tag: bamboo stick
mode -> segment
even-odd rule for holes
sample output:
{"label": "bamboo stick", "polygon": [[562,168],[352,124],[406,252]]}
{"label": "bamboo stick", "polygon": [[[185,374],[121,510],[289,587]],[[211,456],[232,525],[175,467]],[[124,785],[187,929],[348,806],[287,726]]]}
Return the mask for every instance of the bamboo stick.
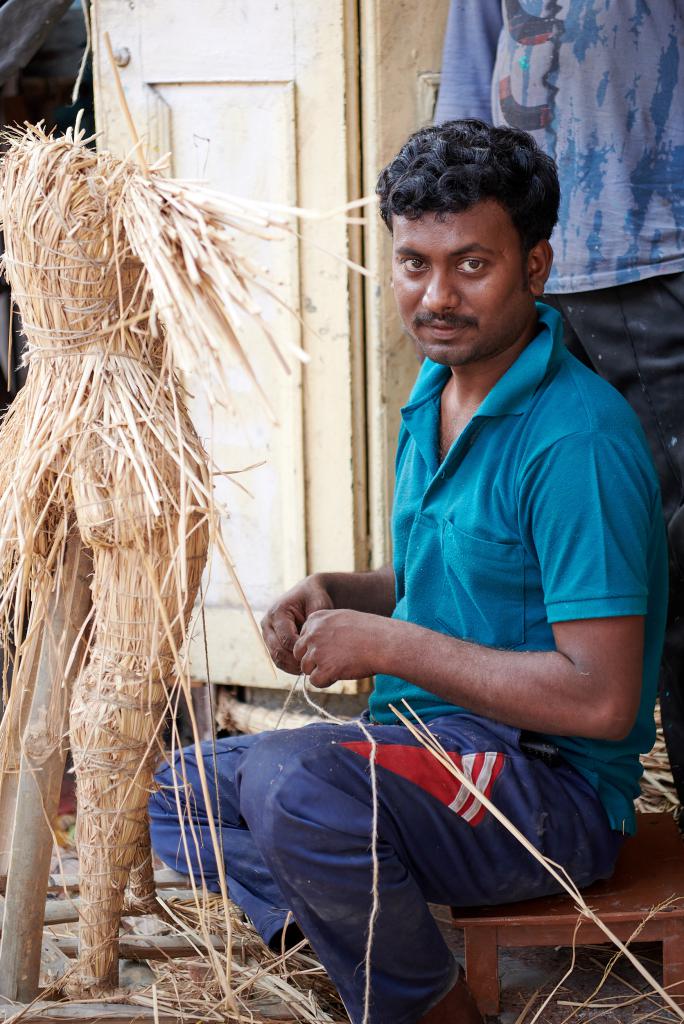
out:
{"label": "bamboo stick", "polygon": [[[91,562],[76,533],[67,542],[62,573],[48,603],[40,661],[28,722],[22,738],[22,753],[0,945],[0,992],[6,999],[28,1001],[37,995],[45,900],[53,840],[50,822],[57,810],[66,754],[64,739],[71,684],[80,666],[72,651],[80,639],[90,604],[89,575]],[[60,706],[56,709],[52,694],[56,683],[63,690]],[[48,731],[45,723],[48,715],[55,716]]]}
{"label": "bamboo stick", "polygon": [[116,93],[130,134],[134,142],[134,155],[144,173],[149,173],[149,166],[142,148],[142,141],[139,136],[128,105],[123,88],[118,68],[115,61],[113,50],[109,33],[105,31],[103,36],[114,79]]}
{"label": "bamboo stick", "polygon": [[281,708],[266,708],[256,704],[250,704],[239,701],[223,691],[219,693],[217,704],[217,725],[221,728],[246,733],[256,733],[280,728],[291,729],[302,727],[319,720],[317,716],[301,712],[285,711]]}
{"label": "bamboo stick", "polygon": [[[41,655],[42,630],[35,630],[26,652],[13,676],[12,691],[0,728],[7,738],[4,745],[5,760],[0,773],[0,877],[7,875],[11,853],[17,795],[19,783],[19,769],[21,757],[21,737],[25,728],[32,701]],[[35,599],[44,607],[49,599],[48,590],[53,581],[46,579]]]}

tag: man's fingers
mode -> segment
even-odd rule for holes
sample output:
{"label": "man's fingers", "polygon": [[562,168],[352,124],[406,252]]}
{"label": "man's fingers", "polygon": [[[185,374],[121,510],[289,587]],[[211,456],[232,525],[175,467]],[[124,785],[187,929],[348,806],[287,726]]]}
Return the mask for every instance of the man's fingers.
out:
{"label": "man's fingers", "polygon": [[273,658],[276,667],[292,675],[299,675],[301,671],[300,665],[291,653],[285,651],[281,649]]}
{"label": "man's fingers", "polygon": [[278,640],[281,647],[288,651],[292,652],[295,644],[299,636],[299,628],[292,612],[285,609],[279,608],[270,615],[270,625]]}
{"label": "man's fingers", "polygon": [[306,638],[303,636],[299,636],[293,647],[292,652],[293,657],[300,663],[307,650],[308,644]]}
{"label": "man's fingers", "polygon": [[316,668],[316,662],[315,651],[307,650],[299,660],[301,671],[309,676]]}
{"label": "man's fingers", "polygon": [[281,644],[272,628],[268,617],[265,617],[262,621],[261,626],[263,638],[265,642],[270,654],[274,658],[281,648]]}
{"label": "man's fingers", "polygon": [[263,637],[274,664],[282,670],[291,674],[299,674],[300,670],[299,663],[292,653],[283,646],[278,636],[274,630],[267,615],[262,622],[262,629]]}
{"label": "man's fingers", "polygon": [[333,683],[337,680],[329,675],[330,674],[317,667],[308,675],[309,681],[312,685],[318,688],[325,688]]}

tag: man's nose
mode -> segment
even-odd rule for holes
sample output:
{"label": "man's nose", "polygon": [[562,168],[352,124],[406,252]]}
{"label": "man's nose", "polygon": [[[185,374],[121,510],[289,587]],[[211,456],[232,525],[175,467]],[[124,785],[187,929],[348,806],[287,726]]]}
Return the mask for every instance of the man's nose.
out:
{"label": "man's nose", "polygon": [[439,314],[451,309],[457,308],[460,304],[460,299],[449,274],[433,272],[422,299],[422,304],[425,310],[433,314]]}

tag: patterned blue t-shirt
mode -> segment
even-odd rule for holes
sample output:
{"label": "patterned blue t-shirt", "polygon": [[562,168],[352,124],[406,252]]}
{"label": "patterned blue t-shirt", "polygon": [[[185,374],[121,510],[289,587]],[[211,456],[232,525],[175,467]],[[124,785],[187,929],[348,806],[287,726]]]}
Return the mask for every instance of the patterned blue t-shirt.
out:
{"label": "patterned blue t-shirt", "polygon": [[546,291],[564,293],[603,288],[684,270],[684,66],[684,4],[675,0],[513,0],[452,0],[445,42],[442,81],[435,121],[473,116],[527,130],[557,162],[561,188],[559,222],[551,240],[556,258]]}

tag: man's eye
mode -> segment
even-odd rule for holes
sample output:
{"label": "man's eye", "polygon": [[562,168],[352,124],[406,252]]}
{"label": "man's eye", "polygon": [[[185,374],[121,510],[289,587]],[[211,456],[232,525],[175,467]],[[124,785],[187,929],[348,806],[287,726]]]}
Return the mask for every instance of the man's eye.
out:
{"label": "man's eye", "polygon": [[483,264],[483,261],[475,258],[468,258],[462,262],[461,269],[469,273],[474,273],[482,268]]}
{"label": "man's eye", "polygon": [[404,267],[410,271],[418,271],[424,269],[425,265],[424,261],[420,258],[415,257],[411,258],[404,258],[401,262]]}

